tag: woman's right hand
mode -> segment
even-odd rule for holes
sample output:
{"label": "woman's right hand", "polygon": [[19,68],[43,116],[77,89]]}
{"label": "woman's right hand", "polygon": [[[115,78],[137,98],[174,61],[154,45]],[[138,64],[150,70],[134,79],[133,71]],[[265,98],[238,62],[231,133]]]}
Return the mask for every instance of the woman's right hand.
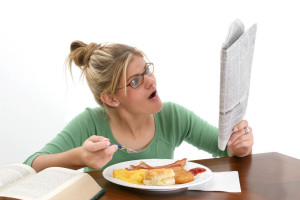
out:
{"label": "woman's right hand", "polygon": [[82,163],[86,166],[95,169],[101,168],[103,167],[111,160],[114,153],[118,149],[117,145],[111,145],[108,139],[104,137],[100,136],[93,135],[86,140],[85,141],[81,147],[80,155]]}

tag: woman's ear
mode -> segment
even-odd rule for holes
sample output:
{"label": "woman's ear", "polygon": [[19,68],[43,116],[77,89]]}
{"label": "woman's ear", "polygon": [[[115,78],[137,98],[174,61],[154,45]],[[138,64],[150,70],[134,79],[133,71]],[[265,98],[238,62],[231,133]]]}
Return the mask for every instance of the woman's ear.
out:
{"label": "woman's ear", "polygon": [[113,97],[115,96],[106,93],[102,93],[100,96],[100,98],[102,101],[104,103],[112,107],[116,107],[120,105],[119,104],[118,100]]}

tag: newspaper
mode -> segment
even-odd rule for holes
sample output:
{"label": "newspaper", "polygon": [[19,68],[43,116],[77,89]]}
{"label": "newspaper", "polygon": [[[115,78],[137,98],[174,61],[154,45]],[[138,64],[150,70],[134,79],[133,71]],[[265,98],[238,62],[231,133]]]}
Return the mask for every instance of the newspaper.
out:
{"label": "newspaper", "polygon": [[218,146],[220,150],[225,150],[228,141],[233,131],[232,128],[242,120],[246,112],[247,105],[250,85],[251,69],[253,57],[257,25],[255,24],[246,31],[242,22],[238,18],[230,25],[228,34],[226,39],[222,46],[221,53],[220,85],[219,119],[219,125]]}

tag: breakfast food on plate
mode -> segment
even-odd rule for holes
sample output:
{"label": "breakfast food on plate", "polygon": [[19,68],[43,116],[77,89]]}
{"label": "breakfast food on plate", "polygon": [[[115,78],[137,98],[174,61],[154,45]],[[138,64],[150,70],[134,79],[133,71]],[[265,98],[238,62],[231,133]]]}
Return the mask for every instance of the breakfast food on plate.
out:
{"label": "breakfast food on plate", "polygon": [[131,165],[130,168],[125,168],[128,170],[147,169],[160,169],[162,168],[167,169],[173,169],[173,170],[175,174],[175,183],[177,184],[181,184],[193,181],[194,179],[194,177],[192,173],[184,169],[184,167],[186,164],[186,158],[183,159],[167,165],[159,166],[151,166],[144,162],[142,160],[139,165]]}
{"label": "breakfast food on plate", "polygon": [[144,176],[144,175],[147,170],[143,169],[136,170],[132,171],[129,171],[125,169],[114,169],[113,172],[113,177],[116,178],[117,178],[130,183],[139,184],[139,185],[143,184]]}
{"label": "breakfast food on plate", "polygon": [[189,172],[190,172],[195,176],[198,174],[205,172],[207,170],[205,168],[195,167],[197,168],[190,169]]}
{"label": "breakfast food on plate", "polygon": [[186,157],[173,163],[165,165],[159,166],[151,166],[146,163],[141,161],[139,165],[132,165],[128,168],[122,169],[114,169],[113,174],[114,178],[117,178],[125,181],[131,183],[149,185],[165,186],[167,185],[182,184],[190,182],[194,180],[194,176],[207,170],[203,168],[195,168],[188,171],[184,168],[186,164]]}
{"label": "breakfast food on plate", "polygon": [[175,183],[178,184],[182,184],[190,182],[194,180],[194,175],[190,172],[184,169],[179,167],[174,167],[176,168],[173,168],[175,175]]}
{"label": "breakfast food on plate", "polygon": [[141,160],[140,164],[135,166],[136,165],[130,165],[130,168],[125,168],[128,170],[146,169],[153,169],[170,168],[179,167],[184,168],[187,159],[185,157],[184,159],[176,161],[176,162],[166,165],[160,166],[151,166],[142,161]]}
{"label": "breakfast food on plate", "polygon": [[162,168],[164,169],[152,169],[145,172],[143,183],[146,185],[157,186],[161,186],[174,185],[175,183],[174,173],[173,169],[166,169]]}

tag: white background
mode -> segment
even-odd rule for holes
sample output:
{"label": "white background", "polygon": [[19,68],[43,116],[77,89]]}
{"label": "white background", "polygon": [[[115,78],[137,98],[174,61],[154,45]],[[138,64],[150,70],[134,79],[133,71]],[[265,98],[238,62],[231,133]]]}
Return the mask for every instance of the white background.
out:
{"label": "white background", "polygon": [[[78,70],[74,72],[74,83],[64,69],[64,64],[72,41],[79,40],[86,42],[115,42],[128,44],[143,50],[154,64],[158,85],[158,91],[162,100],[176,102],[192,110],[207,121],[217,126],[218,122],[219,93],[220,48],[227,34],[229,24],[237,18],[241,19],[247,29],[256,22],[258,26],[252,73],[248,109],[245,117],[253,128],[255,139],[253,153],[271,152],[275,151],[300,159],[299,136],[300,93],[299,62],[300,26],[299,22],[300,16],[299,8],[294,1],[213,1],[168,0],[134,1],[27,1],[11,1],[0,2],[0,164],[22,162],[30,155],[41,148],[65,127],[68,121],[87,107],[97,106],[85,81],[80,81]],[[210,155],[186,144],[184,144],[175,151],[175,158],[201,159],[211,157]]]}

